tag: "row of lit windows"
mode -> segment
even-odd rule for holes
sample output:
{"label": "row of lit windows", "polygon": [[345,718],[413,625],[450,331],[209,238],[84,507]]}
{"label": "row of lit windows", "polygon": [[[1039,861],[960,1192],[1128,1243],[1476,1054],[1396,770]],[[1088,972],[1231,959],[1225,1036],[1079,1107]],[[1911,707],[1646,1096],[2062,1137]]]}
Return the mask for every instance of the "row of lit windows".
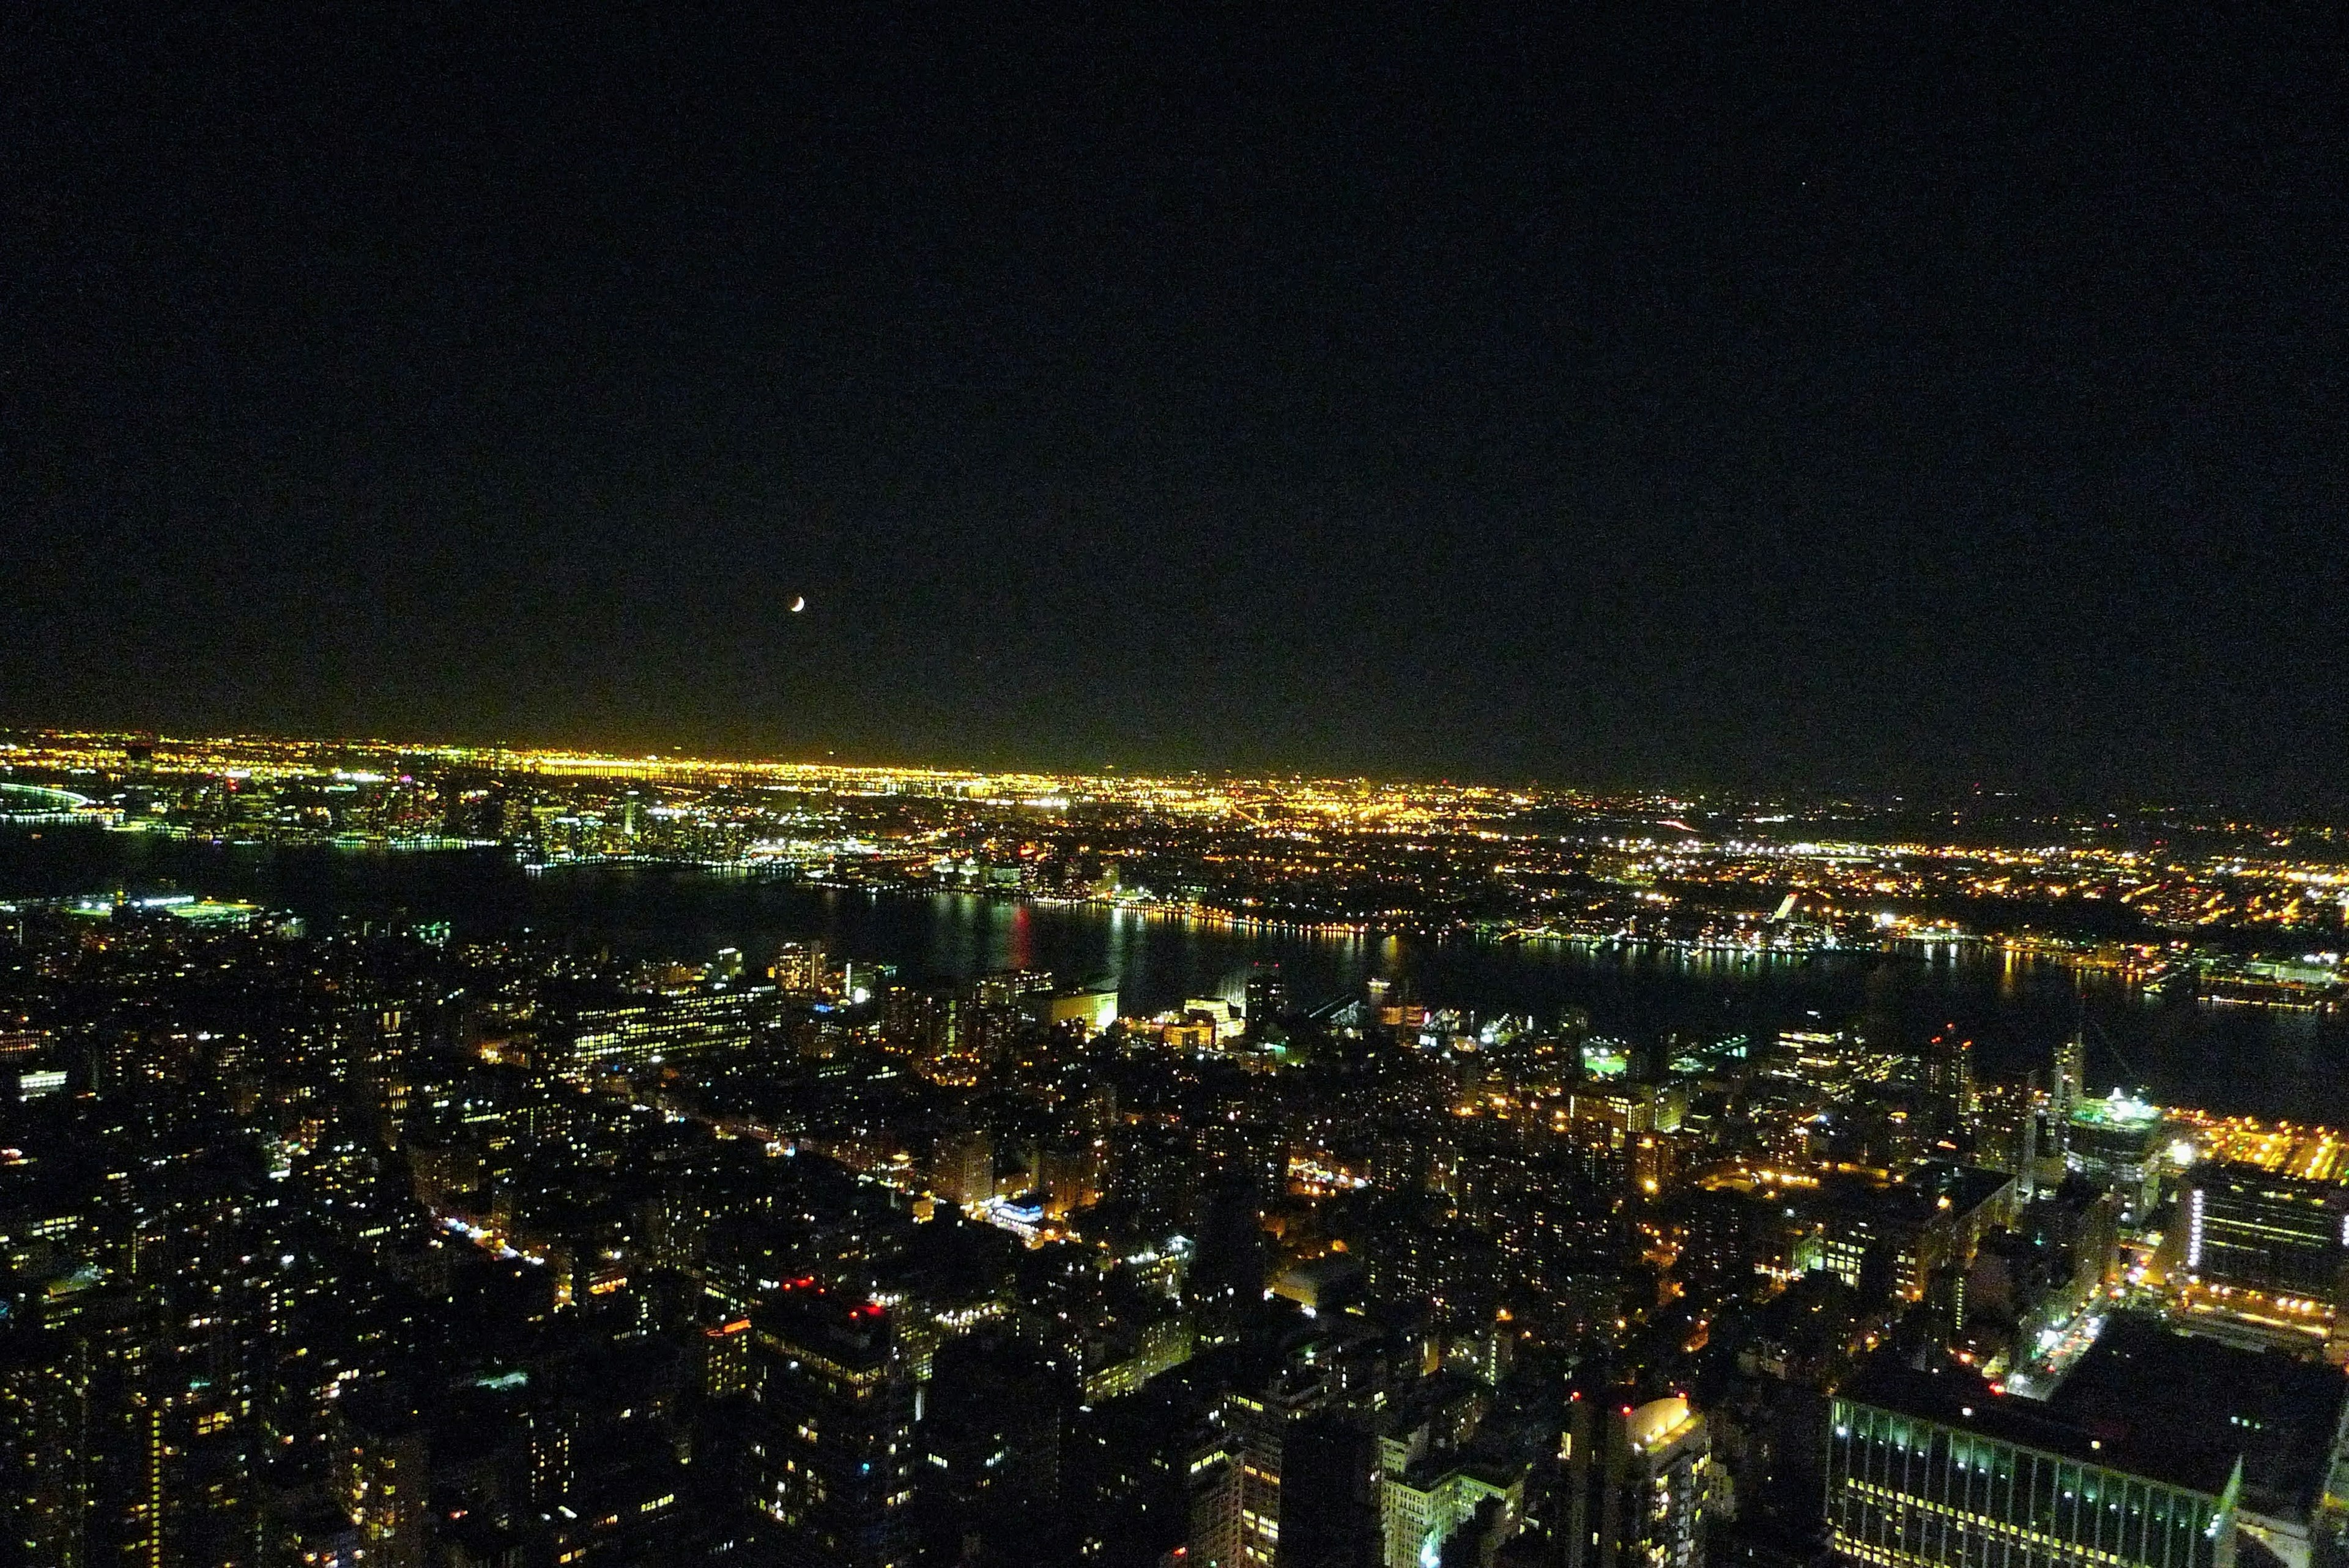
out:
{"label": "row of lit windows", "polygon": [[[2182,1543],[2189,1562],[2194,1560],[2196,1536],[2177,1537],[2174,1532],[2191,1521],[2173,1520],[2171,1532],[2147,1531],[2140,1534],[2136,1552],[2120,1552],[2048,1533],[2020,1523],[1847,1479],[1839,1495],[1846,1500],[1856,1499],[1858,1521],[1878,1521],[1899,1531],[1902,1535],[1923,1534],[1921,1516],[1941,1522],[1962,1540],[1969,1532],[2060,1557],[2069,1563],[2119,1564],[2157,1561],[2172,1562]],[[1848,1508],[1839,1511],[1847,1517],[1854,1511]]]}

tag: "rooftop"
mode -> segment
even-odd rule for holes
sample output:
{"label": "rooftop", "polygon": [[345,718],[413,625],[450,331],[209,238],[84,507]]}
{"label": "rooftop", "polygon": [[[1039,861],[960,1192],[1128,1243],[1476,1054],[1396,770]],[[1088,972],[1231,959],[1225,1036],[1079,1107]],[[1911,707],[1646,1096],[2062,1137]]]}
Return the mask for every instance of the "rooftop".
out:
{"label": "rooftop", "polygon": [[2263,1512],[2306,1508],[2314,1502],[2324,1480],[2330,1449],[2349,1397],[2349,1379],[2338,1369],[2273,1352],[2261,1353],[2172,1332],[2155,1320],[2124,1314],[2113,1319],[2049,1401],[2053,1412],[2099,1430],[2116,1422],[2158,1436],[2159,1443],[2184,1451],[2242,1455],[2245,1504]]}
{"label": "rooftop", "polygon": [[2178,1443],[2159,1422],[2098,1418],[2093,1425],[2071,1417],[2065,1410],[1994,1391],[1979,1374],[1945,1357],[1921,1370],[1888,1347],[1867,1361],[1838,1391],[1838,1397],[2013,1445],[2189,1490],[2215,1499],[2225,1491],[2235,1468],[2235,1455]]}
{"label": "rooftop", "polygon": [[2137,1098],[2124,1096],[2121,1091],[2116,1087],[2106,1099],[2086,1099],[2074,1110],[2071,1119],[2076,1125],[2108,1127],[2133,1131],[2157,1127],[2164,1121],[2166,1114],[2161,1107]]}

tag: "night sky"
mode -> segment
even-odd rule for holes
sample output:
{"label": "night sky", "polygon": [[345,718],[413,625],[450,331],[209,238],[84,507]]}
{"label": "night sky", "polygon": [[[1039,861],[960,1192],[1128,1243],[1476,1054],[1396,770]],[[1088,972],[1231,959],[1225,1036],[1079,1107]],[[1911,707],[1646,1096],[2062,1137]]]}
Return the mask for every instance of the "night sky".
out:
{"label": "night sky", "polygon": [[465,738],[910,761],[1304,769],[1555,781],[2232,793],[2299,807],[2338,803],[2349,753],[2349,146],[2336,6],[1574,5],[1430,24],[1417,7],[625,7],[75,5],[18,8],[0,70],[0,722]]}

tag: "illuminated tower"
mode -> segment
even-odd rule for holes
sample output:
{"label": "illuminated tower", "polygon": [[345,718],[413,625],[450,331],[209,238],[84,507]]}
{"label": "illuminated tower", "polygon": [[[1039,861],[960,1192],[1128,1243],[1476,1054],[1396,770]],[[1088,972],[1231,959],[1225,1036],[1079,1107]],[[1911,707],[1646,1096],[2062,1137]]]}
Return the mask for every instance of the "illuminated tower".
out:
{"label": "illuminated tower", "polygon": [[2054,1106],[2060,1119],[2066,1120],[2083,1101],[2085,1050],[2084,1036],[2076,1033],[2055,1046],[2052,1085]]}
{"label": "illuminated tower", "polygon": [[2036,1189],[2061,1182],[2066,1170],[2073,1116],[2085,1100],[2085,1000],[2075,974],[2075,1023],[2073,1033],[2054,1047],[2049,1094],[2040,1110],[2033,1164],[2025,1186],[2025,1199],[2035,1197]]}
{"label": "illuminated tower", "polygon": [[1932,1092],[1945,1099],[1959,1117],[1969,1116],[1976,1108],[1972,1067],[1972,1040],[1961,1036],[1952,1023],[1932,1036],[1927,1063],[1929,1085]]}
{"label": "illuminated tower", "polygon": [[1640,1405],[1608,1407],[1601,1401],[1580,1396],[1570,1403],[1566,1457],[1568,1489],[1564,1516],[1567,1568],[1700,1568],[1703,1560],[1704,1516],[1711,1499],[1710,1441],[1704,1419],[1678,1395]]}
{"label": "illuminated tower", "polygon": [[2085,1096],[2085,997],[2075,972],[2075,1026],[2070,1037],[2055,1047],[2052,1085],[2054,1106],[2059,1128],[2080,1105]]}

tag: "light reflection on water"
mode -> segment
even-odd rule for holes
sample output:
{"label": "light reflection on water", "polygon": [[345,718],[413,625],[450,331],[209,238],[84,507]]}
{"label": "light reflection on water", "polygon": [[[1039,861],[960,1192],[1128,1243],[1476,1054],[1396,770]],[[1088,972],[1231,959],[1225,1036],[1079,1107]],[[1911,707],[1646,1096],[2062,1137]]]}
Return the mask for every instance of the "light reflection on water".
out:
{"label": "light reflection on water", "polygon": [[[2053,1046],[2074,1024],[2071,970],[2024,955],[1944,946],[1905,954],[1775,955],[1257,931],[1090,907],[1006,904],[957,895],[888,897],[653,867],[575,867],[533,877],[496,853],[403,855],[224,847],[74,827],[0,830],[0,896],[178,889],[250,898],[321,919],[342,913],[450,920],[461,935],[494,936],[528,927],[625,954],[700,956],[734,945],[754,960],[786,940],[819,940],[838,955],[897,964],[905,978],[955,978],[1010,966],[1047,968],[1069,979],[1113,976],[1127,1012],[1152,1012],[1189,996],[1234,993],[1253,961],[1278,961],[1294,996],[1308,1003],[1355,992],[1371,974],[1390,974],[1416,1001],[1554,1020],[1564,1008],[1586,1008],[1599,1032],[1640,1041],[1857,1024],[1885,1044],[1913,1047],[1945,1025],[1976,1041],[1977,1072],[1991,1077],[2044,1068]],[[2092,1085],[2127,1084],[2170,1104],[2349,1123],[2349,1029],[2340,1018],[2149,997],[2106,974],[2085,981]]]}

